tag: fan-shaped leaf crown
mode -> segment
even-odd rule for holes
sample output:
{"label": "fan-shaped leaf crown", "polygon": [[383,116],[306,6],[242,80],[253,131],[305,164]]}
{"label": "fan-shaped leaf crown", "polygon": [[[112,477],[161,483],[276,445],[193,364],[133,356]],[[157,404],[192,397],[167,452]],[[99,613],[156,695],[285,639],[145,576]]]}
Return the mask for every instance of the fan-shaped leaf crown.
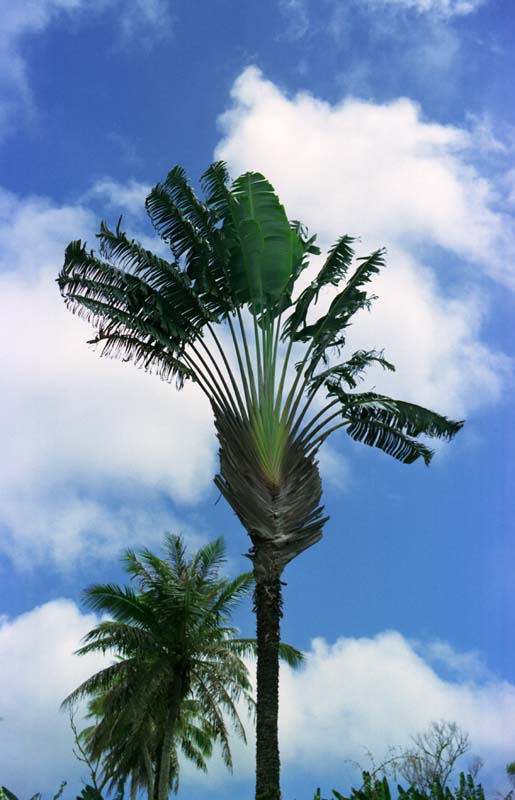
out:
{"label": "fan-shaped leaf crown", "polygon": [[[204,197],[200,199],[178,165],[150,193],[145,204],[152,224],[171,250],[171,260],[155,255],[123,233],[120,222],[113,231],[103,222],[99,233],[100,257],[78,242],[70,243],[58,281],[67,306],[94,324],[102,353],[122,357],[181,384],[188,378],[196,381],[212,405],[220,448],[220,472],[215,481],[253,539],[252,559],[267,550],[264,569],[272,557],[278,568],[320,538],[324,520],[316,455],[321,445],[334,430],[344,430],[352,439],[377,448],[401,462],[430,461],[433,454],[423,437],[451,439],[463,425],[432,411],[370,391],[356,391],[368,367],[395,370],[380,350],[357,350],[342,360],[348,328],[358,313],[371,307],[370,282],[385,265],[385,251],[380,249],[354,263],[354,238],[345,234],[338,239],[310,283],[295,297],[295,284],[310,256],[321,253],[302,222],[290,221],[270,182],[260,172],[248,172],[231,181],[226,165],[217,161],[206,170],[200,182]],[[323,313],[315,313],[320,297],[325,298]]]}

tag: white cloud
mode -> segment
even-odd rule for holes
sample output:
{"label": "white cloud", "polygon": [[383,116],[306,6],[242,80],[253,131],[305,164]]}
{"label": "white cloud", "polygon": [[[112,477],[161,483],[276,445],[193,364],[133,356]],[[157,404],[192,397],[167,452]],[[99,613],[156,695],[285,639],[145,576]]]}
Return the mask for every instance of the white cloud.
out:
{"label": "white cloud", "polygon": [[334,489],[339,492],[348,490],[350,481],[351,470],[349,460],[326,442],[319,452],[319,467],[322,480],[324,484],[328,484]]}
{"label": "white cloud", "polygon": [[[124,363],[102,359],[86,345],[92,329],[66,311],[55,282],[67,242],[74,238],[86,238],[93,246],[96,224],[90,211],[80,206],[56,206],[38,197],[22,201],[4,192],[0,196],[0,325],[2,341],[9,343],[3,356],[0,431],[2,458],[0,462],[0,524],[8,530],[2,537],[2,549],[21,563],[52,557],[64,567],[84,550],[96,556],[118,549],[125,532],[134,541],[139,524],[160,525],[153,533],[158,536],[178,522],[164,508],[164,497],[190,504],[210,485],[215,466],[215,445],[210,409],[197,387],[188,384],[180,394],[171,386]],[[153,517],[143,512],[149,507],[159,509]]]}
{"label": "white cloud", "polygon": [[65,792],[71,791],[74,780],[78,789],[78,776],[84,772],[72,756],[73,740],[67,715],[59,710],[60,704],[66,695],[106,663],[101,657],[92,655],[79,658],[72,655],[79,645],[81,637],[96,624],[97,618],[92,614],[81,614],[73,602],[62,598],[38,607],[14,619],[0,618],[0,661],[2,665],[2,685],[0,735],[0,768],[1,782],[21,797],[30,797],[36,792],[55,792],[64,779],[71,784]]}
{"label": "white cloud", "polygon": [[227,159],[235,172],[252,167],[265,170],[275,183],[293,215],[301,213],[323,240],[331,240],[345,229],[372,242],[386,245],[399,244],[414,250],[428,244],[438,245],[458,257],[472,260],[495,277],[515,287],[515,271],[512,265],[515,254],[515,242],[510,219],[494,210],[498,189],[469,163],[470,133],[463,129],[425,121],[417,104],[405,97],[382,106],[350,98],[334,106],[305,93],[299,93],[291,100],[253,66],[245,70],[235,83],[232,91],[233,107],[219,119],[224,134],[216,155]]}
{"label": "white cloud", "polygon": [[[409,735],[426,728],[432,719],[454,720],[471,735],[472,752],[483,756],[487,775],[500,782],[506,761],[513,756],[510,746],[515,734],[515,686],[490,675],[479,677],[470,670],[477,662],[476,655],[456,652],[449,644],[440,642],[413,645],[398,632],[388,631],[371,638],[340,638],[333,644],[315,638],[300,672],[282,666],[280,689],[280,738],[284,780],[301,768],[304,774],[312,774],[313,789],[337,772],[343,784],[355,777],[344,760],[353,759],[366,764],[365,749],[370,749],[379,760],[390,746],[409,744]],[[0,766],[1,781],[20,795],[57,788],[61,779],[76,780],[78,769],[71,753],[72,741],[66,716],[57,710],[64,696],[105,663],[100,657],[73,657],[82,636],[98,621],[94,615],[81,613],[73,602],[59,598],[14,619],[0,618],[0,660],[3,666]],[[184,781],[211,786],[241,780],[252,776],[254,752],[252,731],[247,746],[233,739],[234,778],[229,775],[219,758],[211,761],[207,777],[184,764]],[[452,679],[441,677],[431,664],[438,658],[452,664],[455,674]]]}
{"label": "white cloud", "polygon": [[422,96],[434,99],[440,103],[445,99],[450,101],[456,90],[456,81],[463,72],[468,54],[464,53],[462,37],[451,13],[443,14],[443,4],[427,3],[424,10],[414,2],[399,0],[333,0],[328,4],[329,14],[322,28],[342,52],[352,48],[356,39],[366,30],[366,43],[356,58],[343,62],[342,69],[335,74],[335,82],[347,92],[365,98],[374,98],[376,89],[380,89],[382,95],[395,96],[399,86],[405,85],[406,75],[410,75],[410,83],[418,86]]}
{"label": "white cloud", "polygon": [[383,8],[413,10],[420,14],[433,14],[444,17],[461,16],[467,15],[477,10],[486,0],[363,0],[363,2],[377,9]]}
{"label": "white cloud", "polygon": [[114,209],[119,213],[120,209],[134,217],[140,217],[145,214],[145,200],[152,187],[150,185],[134,180],[130,180],[126,183],[121,183],[108,177],[105,177],[95,182],[92,187],[83,198],[83,202],[95,198],[100,198],[107,206],[110,210]]}
{"label": "white cloud", "polygon": [[[408,745],[410,735],[427,727],[431,720],[442,718],[455,721],[470,734],[472,749],[484,758],[487,770],[502,775],[505,763],[512,756],[510,745],[515,735],[515,686],[502,680],[473,681],[467,667],[452,680],[442,678],[399,632],[389,631],[370,638],[343,638],[331,645],[321,639],[314,640],[304,669],[298,673],[284,667],[281,679],[281,728],[282,758],[286,768],[301,764],[307,769],[320,770],[320,763],[328,770],[337,768],[346,759],[364,760],[364,749],[369,748],[379,760],[390,745]],[[446,657],[453,656],[455,668],[461,663],[468,667],[472,657],[457,653],[447,644]]]}
{"label": "white cloud", "polygon": [[508,356],[494,351],[481,341],[481,326],[489,311],[483,294],[465,290],[461,297],[446,294],[431,270],[400,249],[392,248],[388,256],[389,266],[374,282],[373,289],[378,296],[370,313],[364,313],[350,330],[348,338],[349,349],[386,347],[386,357],[396,365],[396,373],[384,372],[380,367],[369,371],[367,382],[388,394],[423,404],[459,419],[499,399],[505,386],[511,382],[512,363]]}
{"label": "white cloud", "polygon": [[171,31],[171,20],[169,0],[125,0],[122,5],[121,0],[47,0],[19,0],[15,4],[9,0],[0,0],[0,18],[2,22],[0,29],[0,139],[11,129],[16,116],[23,110],[31,110],[32,104],[28,64],[21,50],[25,37],[42,33],[50,26],[59,22],[80,21],[90,21],[93,15],[111,11],[115,12],[113,23],[123,44],[134,37],[158,39],[169,35]]}
{"label": "white cloud", "polygon": [[[382,105],[350,99],[333,106],[303,92],[290,99],[255,68],[245,69],[232,88],[232,107],[219,119],[224,135],[216,150],[216,157],[226,159],[234,175],[249,169],[260,170],[272,181],[292,218],[303,219],[327,247],[342,233],[361,236],[360,256],[381,245],[389,247],[388,267],[372,287],[379,296],[370,315],[362,314],[350,333],[355,346],[383,347],[398,369],[396,375],[373,375],[377,386],[459,416],[498,397],[510,374],[510,361],[481,342],[481,325],[487,310],[484,287],[476,291],[477,278],[485,273],[515,288],[515,240],[507,218],[494,209],[497,188],[468,162],[473,136],[466,130],[425,121],[418,106],[406,98]],[[469,261],[462,290],[447,288],[457,280],[453,264]],[[438,275],[429,263],[434,257],[441,263]]]}

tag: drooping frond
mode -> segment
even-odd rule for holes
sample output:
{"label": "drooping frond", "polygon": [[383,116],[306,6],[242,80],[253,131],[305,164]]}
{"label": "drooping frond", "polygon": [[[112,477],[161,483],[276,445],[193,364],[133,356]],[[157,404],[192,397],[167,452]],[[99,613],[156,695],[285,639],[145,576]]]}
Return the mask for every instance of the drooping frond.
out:
{"label": "drooping frond", "polygon": [[186,299],[187,292],[178,289],[175,297],[168,298],[138,276],[111,266],[86,251],[85,245],[79,241],[70,243],[66,251],[65,263],[58,280],[66,304],[72,311],[88,321],[97,329],[97,336],[91,341],[102,345],[102,353],[133,361],[149,370],[156,369],[164,377],[183,380],[192,376],[192,371],[184,361],[184,349],[188,343],[195,340],[201,333],[202,326],[208,321],[198,305]]}
{"label": "drooping frond", "polygon": [[360,394],[348,394],[335,386],[329,393],[337,398],[341,403],[342,425],[350,436],[355,440],[380,449],[389,455],[404,463],[412,463],[421,457],[428,465],[434,452],[416,438],[421,436],[451,440],[463,425],[463,421],[452,421],[445,417],[415,404],[397,400],[371,392]]}
{"label": "drooping frond", "polygon": [[129,655],[138,650],[142,652],[149,649],[152,639],[147,630],[140,625],[131,625],[108,620],[100,623],[83,637],[84,644],[77,650],[77,654],[84,655],[90,652],[115,652],[122,655]]}
{"label": "drooping frond", "polygon": [[[301,665],[305,662],[305,656],[303,652],[294,647],[283,642],[279,642],[279,656],[289,667],[297,667]],[[231,647],[242,657],[255,656],[257,652],[256,643],[255,639],[238,639],[231,642]]]}
{"label": "drooping frond", "polygon": [[444,416],[413,403],[397,400],[372,392],[347,396],[349,405],[345,408],[360,408],[366,413],[375,414],[384,423],[402,427],[408,436],[417,436],[424,435],[434,438],[439,438],[450,441],[463,426],[463,421],[453,421]]}
{"label": "drooping frond", "polygon": [[126,659],[103,669],[96,673],[81,684],[72,692],[66,697],[61,706],[65,708],[71,706],[78,701],[86,697],[103,693],[111,689],[120,679],[125,674],[130,672],[134,666],[134,661],[131,659]]}
{"label": "drooping frond", "polygon": [[108,613],[119,622],[142,625],[148,625],[150,609],[145,603],[142,597],[129,586],[121,587],[116,584],[94,584],[86,589],[84,593],[85,603],[87,607],[96,612]]}
{"label": "drooping frond", "polygon": [[163,299],[162,314],[169,313],[169,306],[173,307],[176,313],[189,321],[190,325],[201,327],[207,323],[219,321],[217,315],[205,305],[194,290],[190,278],[174,263],[170,263],[147,250],[134,240],[130,240],[118,225],[115,231],[111,231],[103,221],[98,236],[100,243],[100,252],[108,261],[119,269],[137,276]]}

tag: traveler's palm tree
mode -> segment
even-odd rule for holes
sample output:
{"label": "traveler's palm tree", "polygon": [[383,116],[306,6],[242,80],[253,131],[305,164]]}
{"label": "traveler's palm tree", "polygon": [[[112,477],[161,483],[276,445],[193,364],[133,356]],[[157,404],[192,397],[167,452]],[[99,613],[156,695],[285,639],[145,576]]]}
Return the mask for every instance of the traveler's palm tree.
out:
{"label": "traveler's palm tree", "polygon": [[[238,638],[228,623],[233,608],[248,592],[253,582],[252,573],[245,573],[232,580],[219,578],[218,570],[224,559],[224,547],[221,538],[201,549],[188,561],[181,538],[168,536],[165,544],[166,556],[163,560],[146,549],[138,555],[129,550],[124,557],[125,568],[139,589],[108,584],[91,586],[86,592],[86,603],[93,610],[109,614],[112,618],[101,622],[87,634],[78,653],[82,655],[92,652],[114,653],[118,660],[88,679],[66,698],[63,705],[70,705],[85,696],[93,700],[92,712],[101,712],[102,721],[87,734],[86,741],[93,757],[105,757],[113,788],[132,775],[136,785],[145,785],[151,799],[164,800],[176,785],[178,774],[178,747],[201,768],[205,767],[204,758],[210,753],[210,741],[218,741],[226,766],[232,767],[227,718],[232,722],[237,733],[245,740],[245,732],[235,704],[242,698],[252,707],[251,686],[243,657],[255,651],[254,641]],[[293,664],[299,661],[300,653],[283,645],[283,655]]]}
{"label": "traveler's palm tree", "polygon": [[[280,796],[277,730],[279,621],[281,616],[281,575],[288,562],[321,539],[324,521],[317,456],[321,444],[334,431],[341,428],[355,440],[378,448],[407,465],[420,458],[428,464],[433,453],[419,436],[451,439],[462,425],[418,406],[371,391],[356,391],[360,377],[369,365],[394,369],[379,351],[359,350],[336,362],[331,357],[342,350],[352,316],[372,303],[366,286],[385,263],[382,249],[353,263],[352,237],[342,236],[332,247],[314,280],[301,292],[294,293],[296,281],[318,249],[299,222],[290,223],[271,185],[259,173],[246,173],[231,183],[224,163],[214,163],[202,177],[203,202],[196,196],[181,168],[175,167],[150,193],[145,204],[152,223],[171,250],[171,259],[160,258],[126,236],[119,224],[114,231],[101,223],[99,258],[79,241],[70,243],[58,281],[68,307],[94,324],[102,354],[120,357],[181,385],[188,379],[195,381],[211,402],[220,448],[220,472],[214,481],[240,519],[251,539],[249,555],[254,566],[258,645],[256,800],[277,800]],[[336,293],[328,309],[317,317],[313,310],[321,292],[332,285]]]}

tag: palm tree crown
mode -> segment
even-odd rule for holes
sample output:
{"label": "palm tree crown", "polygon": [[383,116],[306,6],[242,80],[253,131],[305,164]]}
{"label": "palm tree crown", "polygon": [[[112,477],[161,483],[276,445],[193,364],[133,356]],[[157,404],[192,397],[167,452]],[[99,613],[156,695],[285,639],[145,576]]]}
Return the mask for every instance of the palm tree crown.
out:
{"label": "palm tree crown", "polygon": [[[293,299],[294,286],[310,255],[320,251],[299,222],[290,223],[271,185],[259,173],[245,173],[231,184],[224,163],[214,163],[201,178],[206,200],[198,199],[179,166],[149,193],[146,205],[152,223],[171,250],[172,260],[161,259],[126,236],[119,224],[113,232],[102,222],[99,235],[101,259],[79,241],[70,243],[58,282],[68,307],[94,324],[103,355],[115,355],[182,384],[187,379],[195,380],[212,403],[221,450],[221,470],[215,481],[242,521],[253,541],[252,559],[259,561],[259,545],[274,543],[275,570],[280,573],[290,559],[320,539],[322,528],[321,487],[315,458],[321,444],[333,430],[342,428],[354,439],[376,447],[404,463],[431,460],[432,452],[419,436],[451,439],[462,425],[426,409],[372,392],[354,391],[366,368],[375,363],[390,371],[395,368],[379,352],[359,350],[334,365],[329,357],[344,347],[347,327],[355,313],[371,305],[367,284],[384,265],[384,252],[379,249],[353,267],[353,238],[343,235],[333,246],[313,282]],[[338,290],[327,312],[311,322],[312,312],[322,290],[331,285]],[[293,348],[305,347],[295,367],[295,378],[287,383]],[[231,341],[231,353],[215,328],[223,322]],[[315,396],[325,393],[324,406],[309,418]],[[281,364],[279,342],[287,346]]]}
{"label": "palm tree crown", "polygon": [[[90,698],[90,713],[97,722],[82,735],[93,758],[102,758],[105,776],[113,790],[131,776],[135,785],[144,786],[150,796],[164,800],[171,788],[177,788],[178,772],[177,750],[181,749],[200,769],[205,769],[205,758],[211,754],[213,741],[219,741],[225,764],[231,769],[232,763],[226,719],[230,718],[238,735],[245,739],[245,733],[236,705],[241,697],[253,708],[249,676],[242,657],[254,651],[253,641],[238,638],[235,629],[228,624],[231,612],[248,592],[253,580],[252,573],[244,573],[233,580],[221,579],[218,573],[224,558],[224,548],[221,538],[201,549],[188,561],[181,538],[168,536],[165,543],[165,559],[144,550],[138,555],[129,550],[124,557],[125,567],[138,589],[110,584],[92,586],[85,592],[87,605],[94,610],[109,614],[111,618],[101,622],[87,634],[78,653],[110,652],[116,655],[116,661],[84,682],[63,703],[67,705],[83,697]],[[290,647],[288,654],[295,663],[300,655]]]}

